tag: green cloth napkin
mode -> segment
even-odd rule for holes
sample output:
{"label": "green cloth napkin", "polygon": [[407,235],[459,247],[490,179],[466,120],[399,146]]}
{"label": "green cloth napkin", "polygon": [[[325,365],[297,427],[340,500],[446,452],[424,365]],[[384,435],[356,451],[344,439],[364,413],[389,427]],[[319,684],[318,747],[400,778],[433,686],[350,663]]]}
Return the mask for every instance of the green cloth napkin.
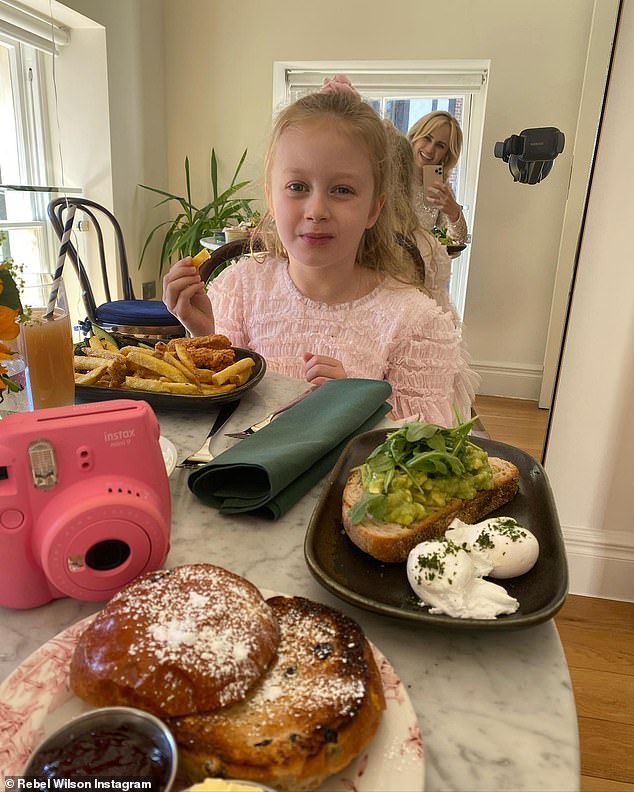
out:
{"label": "green cloth napkin", "polygon": [[225,513],[252,513],[272,519],[281,517],[332,468],[347,442],[358,433],[371,429],[392,409],[385,401],[391,393],[391,386],[385,381],[362,379],[339,379],[329,381],[318,387],[297,405],[283,413],[270,424],[221,454],[205,466],[192,472],[188,480],[189,487],[196,496]]}

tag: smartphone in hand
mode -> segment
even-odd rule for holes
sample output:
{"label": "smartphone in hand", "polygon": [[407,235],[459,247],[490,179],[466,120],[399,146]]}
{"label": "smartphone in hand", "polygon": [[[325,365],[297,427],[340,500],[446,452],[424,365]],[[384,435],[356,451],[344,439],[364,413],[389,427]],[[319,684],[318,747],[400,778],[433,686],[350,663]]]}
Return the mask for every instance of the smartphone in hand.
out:
{"label": "smartphone in hand", "polygon": [[443,181],[444,172],[442,163],[437,165],[427,165],[423,166],[423,184],[424,192],[427,193],[430,187],[437,181]]}

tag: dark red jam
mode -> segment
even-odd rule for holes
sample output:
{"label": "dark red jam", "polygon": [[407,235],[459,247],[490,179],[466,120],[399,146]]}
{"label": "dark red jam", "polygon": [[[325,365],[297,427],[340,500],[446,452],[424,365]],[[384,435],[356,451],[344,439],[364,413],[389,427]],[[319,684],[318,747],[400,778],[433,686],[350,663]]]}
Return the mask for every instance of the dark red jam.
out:
{"label": "dark red jam", "polygon": [[38,753],[31,762],[30,775],[48,779],[69,777],[82,778],[99,776],[114,777],[142,778],[153,781],[153,788],[159,787],[166,782],[170,774],[170,760],[151,738],[126,725],[116,727],[94,728],[90,730],[61,738],[59,744],[50,745]]}

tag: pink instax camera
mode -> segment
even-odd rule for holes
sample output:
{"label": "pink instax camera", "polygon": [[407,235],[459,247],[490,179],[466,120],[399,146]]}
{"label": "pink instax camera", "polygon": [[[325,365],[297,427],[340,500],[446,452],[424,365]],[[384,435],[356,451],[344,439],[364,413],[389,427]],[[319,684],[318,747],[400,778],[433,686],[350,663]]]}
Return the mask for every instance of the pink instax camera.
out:
{"label": "pink instax camera", "polygon": [[171,506],[169,484],[159,441],[159,425],[153,411],[145,401],[120,400],[47,409],[11,415],[0,423],[0,605],[16,608],[30,608],[64,596],[85,600],[106,600],[138,575],[161,567],[169,549]]}

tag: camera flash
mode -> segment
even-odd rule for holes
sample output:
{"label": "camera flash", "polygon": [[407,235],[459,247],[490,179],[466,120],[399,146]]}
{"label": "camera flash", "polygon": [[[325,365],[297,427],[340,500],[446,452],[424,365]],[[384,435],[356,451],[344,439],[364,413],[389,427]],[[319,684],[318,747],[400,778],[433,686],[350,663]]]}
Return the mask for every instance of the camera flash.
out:
{"label": "camera flash", "polygon": [[58,480],[55,456],[53,445],[48,440],[37,440],[29,445],[28,452],[33,482],[35,487],[39,489],[50,489],[56,485]]}

